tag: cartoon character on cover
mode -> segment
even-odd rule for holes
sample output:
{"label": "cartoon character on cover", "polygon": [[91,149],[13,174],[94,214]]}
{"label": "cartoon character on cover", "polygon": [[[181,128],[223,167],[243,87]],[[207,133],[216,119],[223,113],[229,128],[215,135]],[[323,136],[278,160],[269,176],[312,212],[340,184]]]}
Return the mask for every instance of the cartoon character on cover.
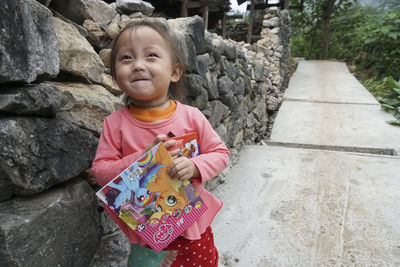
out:
{"label": "cartoon character on cover", "polygon": [[[154,181],[161,168],[166,165],[158,164],[156,163],[148,168],[145,172],[141,174],[139,178],[132,179],[132,180],[125,175],[121,175],[122,180],[117,184],[113,182],[108,185],[111,187],[117,189],[121,192],[116,198],[114,204],[115,209],[118,209],[124,202],[129,201],[131,202],[133,197],[136,205],[143,206],[150,204],[156,194],[151,194],[150,190],[147,188],[152,181]],[[135,165],[131,167],[134,169],[141,165]]]}
{"label": "cartoon character on cover", "polygon": [[[171,180],[167,175],[161,175],[158,179],[151,183],[148,188],[152,191],[156,191],[160,193],[155,202],[156,208],[158,212],[162,212],[164,213],[171,214],[178,209],[182,210],[185,206],[187,204],[188,200],[184,191],[180,192],[182,190],[177,190],[183,182],[176,179]],[[188,180],[184,182],[189,183]]]}

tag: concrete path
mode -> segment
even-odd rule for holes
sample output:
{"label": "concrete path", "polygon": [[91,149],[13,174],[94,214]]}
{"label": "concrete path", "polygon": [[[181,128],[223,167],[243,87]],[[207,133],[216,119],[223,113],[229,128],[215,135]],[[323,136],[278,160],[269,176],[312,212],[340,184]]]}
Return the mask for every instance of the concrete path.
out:
{"label": "concrete path", "polygon": [[270,139],[267,144],[248,146],[241,151],[239,163],[231,169],[225,183],[212,192],[226,204],[213,223],[216,243],[220,253],[220,266],[400,266],[400,157],[393,156],[400,144],[400,128],[388,125],[384,121],[392,117],[382,112],[374,99],[354,78],[343,63],[324,61],[301,61],[285,93],[285,100],[277,116]]}
{"label": "concrete path", "polygon": [[364,152],[393,155],[400,146],[400,127],[388,125],[385,121],[394,119],[391,114],[381,110],[379,103],[373,97],[349,72],[345,63],[326,61],[300,61],[297,69],[290,81],[288,88],[285,93],[283,102],[274,124],[270,139],[270,144],[275,144],[296,147],[310,146],[321,149],[326,147],[338,150]]}

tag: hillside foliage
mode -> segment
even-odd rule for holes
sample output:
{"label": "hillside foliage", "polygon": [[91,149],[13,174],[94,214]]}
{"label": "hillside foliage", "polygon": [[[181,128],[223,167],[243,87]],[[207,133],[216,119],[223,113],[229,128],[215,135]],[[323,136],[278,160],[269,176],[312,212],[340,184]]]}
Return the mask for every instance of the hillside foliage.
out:
{"label": "hillside foliage", "polygon": [[[361,6],[357,0],[337,0],[333,12],[330,18],[330,27],[328,59],[333,59],[347,62],[351,69],[359,80],[363,83],[380,102],[384,104],[383,99],[387,102],[391,97],[396,103],[398,96],[392,85],[400,79],[400,2],[396,0],[377,0],[375,6]],[[302,57],[306,59],[319,59],[320,49],[320,43],[322,42],[321,17],[324,2],[329,0],[291,0],[291,6],[299,6],[303,3],[303,9],[291,9],[292,27],[291,52],[293,57]],[[388,110],[387,106],[382,107]]]}

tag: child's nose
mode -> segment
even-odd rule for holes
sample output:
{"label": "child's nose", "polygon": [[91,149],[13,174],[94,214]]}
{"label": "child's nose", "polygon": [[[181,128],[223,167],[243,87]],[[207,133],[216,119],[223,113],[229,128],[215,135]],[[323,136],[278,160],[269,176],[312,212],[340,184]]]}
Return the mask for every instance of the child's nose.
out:
{"label": "child's nose", "polygon": [[136,71],[144,70],[145,66],[144,61],[141,59],[136,59],[134,62],[133,68],[135,72]]}

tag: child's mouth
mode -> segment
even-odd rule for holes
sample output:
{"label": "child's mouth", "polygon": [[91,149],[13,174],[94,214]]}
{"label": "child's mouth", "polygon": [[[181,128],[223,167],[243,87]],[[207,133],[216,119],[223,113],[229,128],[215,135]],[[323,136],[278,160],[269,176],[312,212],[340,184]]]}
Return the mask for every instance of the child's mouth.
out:
{"label": "child's mouth", "polygon": [[140,82],[149,81],[149,79],[141,78],[137,78],[139,79],[135,79],[131,82],[135,83],[136,82]]}

